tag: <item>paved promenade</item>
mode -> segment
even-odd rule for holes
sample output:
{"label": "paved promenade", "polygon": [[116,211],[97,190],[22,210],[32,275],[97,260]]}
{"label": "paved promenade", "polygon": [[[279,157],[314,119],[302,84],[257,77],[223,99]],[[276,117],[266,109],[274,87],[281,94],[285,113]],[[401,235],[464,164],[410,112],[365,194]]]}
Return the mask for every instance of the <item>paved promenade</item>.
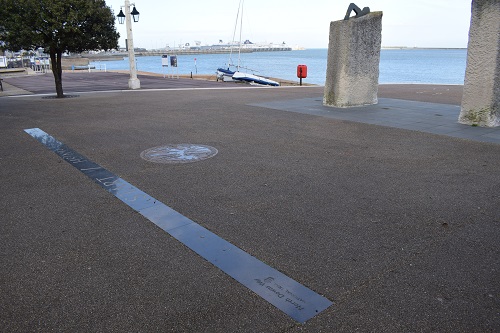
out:
{"label": "paved promenade", "polygon": [[[9,332],[369,332],[496,332],[500,326],[500,130],[457,125],[462,86],[398,85],[379,86],[379,105],[352,109],[337,109],[322,107],[323,87],[260,88],[219,82],[141,77],[142,90],[127,91],[127,75],[106,73],[64,75],[65,93],[77,97],[61,99],[48,98],[55,93],[51,76],[4,78],[5,92],[0,93],[0,212],[0,332]],[[231,246],[333,303],[302,323],[234,277],[248,268],[243,254],[240,261],[223,261],[236,251]],[[185,143],[216,147],[217,155],[194,163],[165,164],[153,163],[141,158],[141,153],[153,147]],[[118,190],[107,190],[118,178],[132,187],[129,193],[143,193],[179,213],[164,214],[162,222],[135,204],[135,197],[123,199]],[[270,294],[287,300],[300,313],[309,300],[282,289],[270,275],[255,280]],[[184,237],[183,227],[168,228],[165,224],[187,221],[200,232],[196,239]],[[38,128],[57,140],[37,140],[24,130]],[[115,178],[92,177],[92,169],[109,172]],[[85,169],[77,167],[80,155],[88,159]],[[225,254],[217,254],[213,243],[222,244]],[[62,148],[46,149],[54,142],[63,144]]]}

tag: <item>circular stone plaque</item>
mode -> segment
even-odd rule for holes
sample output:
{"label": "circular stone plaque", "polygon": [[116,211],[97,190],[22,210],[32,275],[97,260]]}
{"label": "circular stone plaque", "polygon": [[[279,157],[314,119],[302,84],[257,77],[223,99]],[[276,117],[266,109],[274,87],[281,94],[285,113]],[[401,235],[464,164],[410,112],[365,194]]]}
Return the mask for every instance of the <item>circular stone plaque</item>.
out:
{"label": "circular stone plaque", "polygon": [[154,147],[143,151],[140,155],[143,159],[151,162],[172,164],[175,163],[188,163],[200,161],[215,156],[219,151],[215,148],[210,146],[194,144],[173,144],[162,146]]}

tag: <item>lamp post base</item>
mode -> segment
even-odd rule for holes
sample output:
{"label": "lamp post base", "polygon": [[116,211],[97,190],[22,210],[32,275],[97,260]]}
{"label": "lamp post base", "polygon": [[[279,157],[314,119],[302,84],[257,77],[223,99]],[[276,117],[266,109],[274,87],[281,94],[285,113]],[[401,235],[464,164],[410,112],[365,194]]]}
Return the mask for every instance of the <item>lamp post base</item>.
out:
{"label": "lamp post base", "polygon": [[129,85],[129,89],[140,89],[140,80],[136,78],[134,79],[129,79],[128,84]]}

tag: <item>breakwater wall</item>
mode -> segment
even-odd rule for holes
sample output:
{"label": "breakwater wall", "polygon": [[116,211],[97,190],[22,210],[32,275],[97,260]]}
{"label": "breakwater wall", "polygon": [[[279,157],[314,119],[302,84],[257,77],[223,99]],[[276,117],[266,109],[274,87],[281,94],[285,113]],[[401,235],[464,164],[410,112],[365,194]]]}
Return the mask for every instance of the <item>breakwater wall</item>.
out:
{"label": "breakwater wall", "polygon": [[[136,52],[135,54],[138,56],[146,56],[169,55],[186,55],[209,54],[227,54],[232,52],[231,49],[174,49],[172,50],[151,51],[143,52]],[[286,51],[290,51],[293,49],[289,47],[271,47],[267,48],[263,47],[257,48],[243,48],[240,50],[236,49],[236,48],[232,50],[233,53],[241,52],[242,53],[265,52]]]}
{"label": "breakwater wall", "polygon": [[[241,52],[242,53],[265,52],[288,51],[292,51],[292,47],[268,47],[248,48],[246,47],[239,50],[235,48],[231,51],[232,50],[228,48],[220,49],[178,49],[164,50],[142,51],[135,51],[135,56],[150,56],[173,55],[188,55],[211,54],[225,54]],[[118,52],[120,53],[106,54],[89,54],[84,56],[88,57],[91,61],[100,60],[114,60],[126,57],[128,57],[128,53],[124,52]]]}

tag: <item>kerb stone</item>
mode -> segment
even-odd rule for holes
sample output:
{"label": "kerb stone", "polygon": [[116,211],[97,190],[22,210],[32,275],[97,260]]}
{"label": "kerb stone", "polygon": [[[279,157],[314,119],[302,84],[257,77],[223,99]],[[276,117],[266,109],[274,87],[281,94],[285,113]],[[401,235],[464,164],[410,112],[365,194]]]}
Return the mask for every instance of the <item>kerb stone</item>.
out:
{"label": "kerb stone", "polygon": [[466,73],[464,84],[464,90],[459,121],[460,123],[464,124],[488,127],[493,127],[500,126],[500,0],[472,0],[472,6],[471,23],[469,33]]}
{"label": "kerb stone", "polygon": [[330,29],[327,70],[323,102],[325,106],[340,107],[348,107],[377,104],[379,70],[382,24],[382,12],[373,12],[361,17],[331,22]]}

